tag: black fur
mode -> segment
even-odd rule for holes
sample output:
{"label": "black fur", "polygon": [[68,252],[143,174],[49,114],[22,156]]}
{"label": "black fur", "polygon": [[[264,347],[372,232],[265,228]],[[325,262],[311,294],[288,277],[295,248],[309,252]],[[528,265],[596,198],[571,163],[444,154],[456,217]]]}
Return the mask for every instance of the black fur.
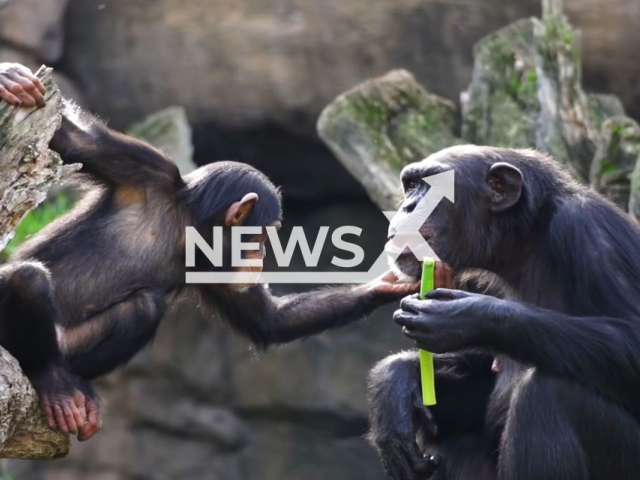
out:
{"label": "black fur", "polygon": [[[434,291],[430,303],[405,300],[395,318],[420,346],[436,352],[450,351],[462,363],[475,365],[476,371],[453,372],[436,356],[438,405],[427,410],[439,428],[437,435],[420,435],[426,452],[441,455],[441,465],[433,478],[451,480],[483,479],[530,480],[629,480],[640,478],[640,256],[640,229],[611,203],[570,179],[554,160],[534,151],[467,146],[449,148],[405,169],[402,181],[409,186],[402,209],[416,203],[428,189],[415,179],[453,168],[456,173],[456,203],[442,202],[422,228],[439,257],[458,271],[481,268],[501,277],[509,300],[457,291]],[[399,480],[426,478],[406,461],[416,453],[409,436],[430,423],[411,424],[409,418],[425,417],[425,408],[411,401],[420,385],[417,352],[386,360],[373,370],[370,379],[371,440],[379,450],[387,469]],[[506,162],[522,171],[522,195],[511,209],[497,213],[491,210],[492,199],[501,194],[500,184],[493,190],[489,169],[496,162]],[[492,379],[489,364],[465,352],[472,347],[499,357],[499,373]],[[420,265],[406,256],[397,265],[406,273],[415,275]],[[446,384],[459,382],[460,393],[451,398]],[[484,411],[480,418],[467,412]],[[410,407],[411,415],[397,415]]]}

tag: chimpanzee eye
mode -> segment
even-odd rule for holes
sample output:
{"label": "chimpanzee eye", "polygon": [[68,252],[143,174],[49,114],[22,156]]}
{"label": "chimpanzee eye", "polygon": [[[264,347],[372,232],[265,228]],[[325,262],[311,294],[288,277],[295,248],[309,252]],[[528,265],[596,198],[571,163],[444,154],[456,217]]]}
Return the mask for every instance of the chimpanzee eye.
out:
{"label": "chimpanzee eye", "polygon": [[404,182],[404,187],[405,193],[408,193],[418,187],[418,183],[416,181],[412,180],[408,180]]}

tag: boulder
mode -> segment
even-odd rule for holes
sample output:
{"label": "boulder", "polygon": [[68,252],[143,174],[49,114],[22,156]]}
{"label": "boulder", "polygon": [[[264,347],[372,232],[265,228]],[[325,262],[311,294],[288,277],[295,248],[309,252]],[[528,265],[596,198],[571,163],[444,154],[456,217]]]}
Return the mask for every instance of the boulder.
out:
{"label": "boulder", "polygon": [[145,140],[161,150],[176,163],[182,175],[189,173],[197,167],[193,161],[193,146],[191,138],[191,129],[184,108],[176,106],[164,109],[149,116],[140,122],[130,127],[126,133]]}
{"label": "boulder", "polygon": [[616,116],[625,116],[625,111],[624,107],[618,96],[611,94],[600,94],[592,93],[588,95],[588,102],[594,127],[598,130],[602,129],[602,124],[609,118]]}
{"label": "boulder", "polygon": [[638,162],[631,177],[630,194],[629,211],[632,217],[640,224],[640,162]]}
{"label": "boulder", "polygon": [[317,115],[335,96],[356,84],[400,66],[406,66],[433,92],[448,98],[455,98],[468,82],[472,61],[470,53],[474,43],[484,35],[519,18],[540,13],[539,0],[514,0],[505,8],[503,0],[449,0],[436,2],[420,0],[325,0],[321,3],[315,0],[263,0],[256,2],[149,0],[97,2],[82,0],[71,0],[66,20],[65,53],[61,68],[83,87],[93,108],[120,129],[170,103],[184,106],[193,125],[206,121],[225,127],[251,127],[263,124],[275,124],[313,136]]}
{"label": "boulder", "polygon": [[362,183],[370,197],[383,209],[392,210],[397,206],[399,187],[399,173],[405,165],[419,160],[441,149],[460,142],[454,135],[456,119],[455,106],[452,102],[427,92],[408,71],[397,70],[375,79],[369,80],[341,95],[323,110],[318,121],[318,133],[350,173]]}
{"label": "boulder", "polygon": [[463,119],[462,128],[462,136],[465,141],[474,144],[520,148],[534,146],[536,142],[537,120],[540,110],[537,94],[538,86],[538,74],[536,70],[534,36],[535,19],[525,19],[508,26],[482,39],[474,48],[474,66],[471,84],[461,96],[461,103]]}
{"label": "boulder", "polygon": [[[51,70],[43,67],[36,73],[47,89],[45,108],[36,109],[13,107],[0,100],[0,251],[13,236],[14,230],[26,214],[45,199],[50,186],[81,167],[77,165],[62,166],[59,156],[48,149],[49,142],[61,122],[62,99],[58,89],[52,80]],[[0,458],[49,459],[66,455],[69,449],[68,436],[51,430],[46,423],[36,394],[28,379],[23,375],[17,361],[4,349],[0,348]]]}
{"label": "boulder", "polygon": [[591,168],[590,182],[593,189],[606,196],[624,210],[629,207],[630,186],[631,176],[640,157],[640,127],[636,121],[630,118],[622,116],[618,116],[607,119],[602,126],[602,140],[597,149]]}
{"label": "boulder", "polygon": [[41,62],[52,64],[58,61],[62,54],[64,35],[63,31],[64,25],[63,19],[69,0],[19,0],[12,2],[0,9],[0,40],[16,47],[33,55]]}
{"label": "boulder", "polygon": [[463,115],[462,133],[464,140],[472,143],[508,147],[533,147],[550,154],[569,168],[576,177],[584,181],[588,180],[591,163],[598,139],[598,132],[594,125],[591,106],[581,84],[581,67],[580,35],[570,25],[562,13],[560,0],[546,1],[542,19],[526,19],[504,28],[481,40],[474,49],[475,64],[471,85],[461,96]]}

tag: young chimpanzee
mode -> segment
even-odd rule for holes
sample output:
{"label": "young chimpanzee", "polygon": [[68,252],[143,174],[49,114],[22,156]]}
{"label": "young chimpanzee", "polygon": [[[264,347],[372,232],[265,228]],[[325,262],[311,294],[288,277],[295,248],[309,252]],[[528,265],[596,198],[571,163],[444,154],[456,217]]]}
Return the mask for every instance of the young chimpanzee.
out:
{"label": "young chimpanzee", "polygon": [[[506,299],[458,290],[436,289],[423,302],[414,296],[403,300],[394,317],[408,337],[427,350],[448,354],[435,356],[437,405],[426,409],[420,402],[418,353],[406,352],[387,359],[376,366],[370,376],[371,441],[377,446],[388,474],[397,480],[433,478],[452,480],[610,480],[640,479],[640,230],[627,216],[597,194],[574,182],[553,159],[534,151],[470,146],[459,146],[441,151],[402,170],[405,198],[399,214],[409,214],[429,187],[420,178],[454,168],[457,200],[440,204],[420,230],[440,258],[456,272],[478,268],[498,276],[506,290]],[[414,277],[419,273],[419,262],[406,255],[398,260],[397,268]]]}
{"label": "young chimpanzee", "polygon": [[[280,193],[264,175],[249,166],[232,162],[220,162],[204,166],[182,179],[175,165],[157,150],[140,141],[111,130],[96,119],[69,107],[50,145],[66,163],[82,163],[82,172],[95,186],[72,211],[43,230],[16,252],[10,263],[0,269],[0,343],[16,357],[39,394],[50,427],[77,434],[80,440],[87,440],[100,429],[100,402],[89,381],[122,365],[152,339],[171,299],[191,293],[185,285],[185,227],[194,225],[203,237],[211,240],[213,226],[224,226],[226,249],[231,226],[278,226],[281,220]],[[194,285],[204,304],[212,308],[234,328],[262,348],[272,344],[288,342],[353,322],[377,307],[416,291],[417,284],[399,283],[392,273],[370,284],[329,289],[276,298],[262,285]],[[0,97],[13,104],[42,105],[44,88],[29,70],[19,65],[0,64]],[[197,270],[215,270],[211,264],[198,257]],[[266,235],[261,234],[251,240],[265,245]],[[263,248],[255,253],[262,258]]]}

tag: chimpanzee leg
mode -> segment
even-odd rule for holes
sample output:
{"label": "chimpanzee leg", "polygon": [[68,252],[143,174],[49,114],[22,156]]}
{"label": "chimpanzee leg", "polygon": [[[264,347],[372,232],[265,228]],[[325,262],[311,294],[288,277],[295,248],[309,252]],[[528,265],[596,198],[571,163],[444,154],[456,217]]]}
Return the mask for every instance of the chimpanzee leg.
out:
{"label": "chimpanzee leg", "polygon": [[30,377],[44,373],[53,367],[61,365],[62,357],[57,345],[55,323],[56,308],[47,270],[43,265],[35,262],[23,262],[8,265],[0,269],[0,342],[19,362],[24,373]]}
{"label": "chimpanzee leg", "polygon": [[55,325],[57,310],[48,271],[42,264],[35,262],[19,262],[0,268],[0,344],[10,352],[18,361],[23,371],[29,378],[39,394],[49,425],[62,431],[75,433],[81,429],[86,420],[85,401],[94,394],[89,384],[69,373],[65,368],[63,358],[58,346]]}
{"label": "chimpanzee leg", "polygon": [[152,340],[166,309],[164,293],[158,289],[143,288],[136,291],[124,300],[89,318],[81,325],[65,330],[65,357],[71,371],[85,379],[91,379],[104,375],[130,360],[136,353]]}
{"label": "chimpanzee leg", "polygon": [[521,380],[513,395],[500,449],[499,460],[499,480],[606,480],[610,479],[629,480],[640,478],[640,426],[635,419],[620,407],[608,401],[594,392],[572,382],[544,375],[532,369]]}

